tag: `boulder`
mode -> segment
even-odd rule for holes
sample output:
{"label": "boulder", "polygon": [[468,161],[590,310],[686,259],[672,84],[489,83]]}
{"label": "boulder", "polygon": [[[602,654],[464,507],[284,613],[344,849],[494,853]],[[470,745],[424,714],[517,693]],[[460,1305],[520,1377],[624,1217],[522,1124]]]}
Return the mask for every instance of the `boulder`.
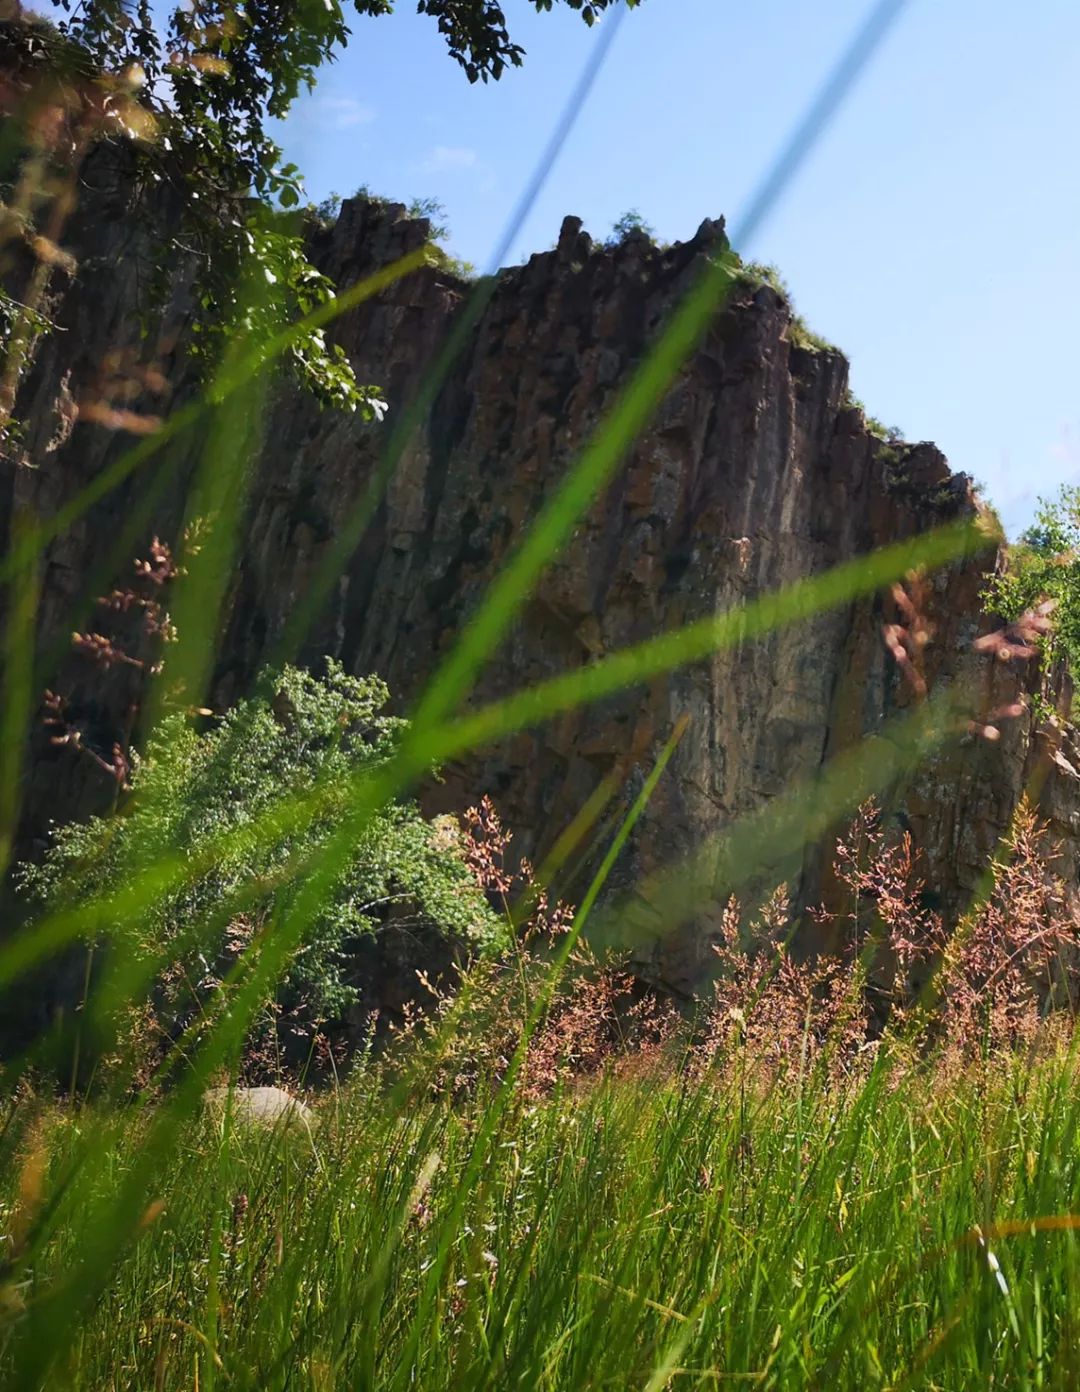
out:
{"label": "boulder", "polygon": [[309,1130],[315,1118],[311,1109],[302,1101],[277,1086],[260,1086],[256,1087],[219,1087],[208,1090],[204,1097],[208,1107],[216,1116],[223,1116],[231,1104],[233,1118],[237,1121],[273,1127],[289,1127],[300,1124]]}

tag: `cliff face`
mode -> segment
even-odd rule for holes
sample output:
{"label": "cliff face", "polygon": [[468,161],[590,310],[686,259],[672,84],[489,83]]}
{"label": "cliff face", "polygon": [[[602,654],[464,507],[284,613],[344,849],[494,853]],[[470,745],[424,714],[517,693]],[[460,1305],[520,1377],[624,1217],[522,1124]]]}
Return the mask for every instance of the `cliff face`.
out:
{"label": "cliff face", "polygon": [[[847,365],[840,353],[794,347],[787,303],[769,287],[740,289],[670,389],[654,421],[540,585],[483,676],[476,699],[499,696],[970,511],[971,490],[930,444],[886,449],[845,404]],[[403,709],[418,692],[546,496],[553,490],[723,231],[707,222],[692,241],[662,251],[635,237],[613,249],[596,246],[567,218],[556,248],[500,275],[492,299],[403,455],[363,539],[308,634],[303,659],[333,654],[352,671],[382,674]],[[524,852],[542,853],[608,773],[631,795],[681,714],[691,716],[688,731],[616,874],[624,887],[819,771],[831,757],[879,728],[909,696],[880,635],[893,601],[883,596],[839,608],[527,733],[451,767],[427,795],[433,810],[462,807],[489,792]],[[213,701],[223,707],[244,690],[281,635],[320,561],[370,484],[392,423],[405,410],[460,314],[467,288],[450,275],[427,267],[344,318],[334,331],[364,380],[381,384],[391,412],[382,425],[329,413],[285,384],[275,396],[254,473],[237,572],[226,605]],[[138,349],[134,316],[140,264],[153,248],[89,204],[71,238],[81,271],[52,307],[60,331],[45,341],[23,396],[32,465],[5,466],[5,502],[50,515],[131,442],[83,421],[57,446],[57,404],[89,392],[109,351]],[[1027,715],[1004,724],[999,742],[964,739],[892,795],[890,807],[912,830],[947,907],[963,900],[1033,772],[1043,805],[1065,845],[1064,873],[1075,882],[1080,782],[1066,750],[1050,750]],[[42,574],[42,652],[71,632],[73,598],[104,589],[110,553],[129,563],[153,533],[174,537],[197,441],[187,442],[117,492],[51,545]],[[924,602],[935,634],[925,654],[930,685],[970,680],[988,709],[1016,697],[1017,675],[973,652],[985,558],[936,574]],[[397,207],[351,200],[315,247],[317,262],[343,287],[422,244],[427,230]],[[84,812],[109,794],[106,777],[37,737],[27,789],[26,835],[40,839],[46,818]],[[136,674],[113,673],[106,687],[72,655],[58,678],[90,740],[107,752],[135,695]],[[691,988],[708,956],[709,919],[654,948],[648,968],[677,991]],[[179,268],[158,360],[178,399],[188,390],[183,358],[190,268]],[[806,902],[826,891],[824,845],[778,867]],[[145,394],[127,403],[135,410],[161,409]]]}

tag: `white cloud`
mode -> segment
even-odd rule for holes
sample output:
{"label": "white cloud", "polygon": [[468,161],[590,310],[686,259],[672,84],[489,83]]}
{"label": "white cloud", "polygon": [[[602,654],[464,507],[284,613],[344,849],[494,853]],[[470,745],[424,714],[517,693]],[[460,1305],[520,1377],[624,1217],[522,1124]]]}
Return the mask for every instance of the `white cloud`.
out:
{"label": "white cloud", "polygon": [[424,163],[423,168],[425,172],[433,173],[467,169],[475,167],[478,160],[477,152],[472,148],[438,145],[433,148]]}
{"label": "white cloud", "polygon": [[344,130],[371,123],[376,119],[376,110],[350,97],[337,98],[325,97],[318,97],[309,106],[312,120],[336,130]]}

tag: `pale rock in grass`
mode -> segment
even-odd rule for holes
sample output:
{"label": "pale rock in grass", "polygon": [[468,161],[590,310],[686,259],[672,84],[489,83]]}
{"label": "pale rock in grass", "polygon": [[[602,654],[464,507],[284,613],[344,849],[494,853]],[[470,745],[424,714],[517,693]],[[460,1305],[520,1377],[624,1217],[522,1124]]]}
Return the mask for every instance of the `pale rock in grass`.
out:
{"label": "pale rock in grass", "polygon": [[309,1130],[316,1116],[304,1102],[276,1086],[228,1088],[219,1087],[208,1090],[205,1096],[206,1105],[218,1118],[226,1115],[230,1107],[233,1119],[240,1122],[284,1128],[300,1125]]}

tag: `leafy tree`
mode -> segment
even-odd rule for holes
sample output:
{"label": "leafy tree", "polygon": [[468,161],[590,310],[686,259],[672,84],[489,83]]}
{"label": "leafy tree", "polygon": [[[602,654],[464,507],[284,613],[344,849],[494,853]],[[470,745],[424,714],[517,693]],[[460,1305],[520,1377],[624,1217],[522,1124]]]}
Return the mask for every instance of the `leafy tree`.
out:
{"label": "leafy tree", "polygon": [[[451,53],[463,66],[470,81],[498,79],[507,66],[521,66],[526,52],[512,41],[506,29],[503,10],[496,0],[418,0],[418,11],[435,17]],[[590,28],[605,10],[617,4],[619,0],[530,0],[538,12],[552,11],[555,3],[565,3],[570,9],[579,11],[583,20]],[[628,8],[636,7],[640,0],[624,0]],[[363,12],[364,0],[357,0],[357,7]]]}
{"label": "leafy tree", "polygon": [[1046,599],[1055,601],[1052,631],[1041,640],[1048,655],[1063,654],[1074,680],[1080,678],[1080,486],[1063,485],[1055,499],[1039,499],[1035,523],[1023,533],[1019,541],[1008,549],[1006,570],[992,579],[984,594],[984,600],[1008,620],[1014,621]]}
{"label": "leafy tree", "polygon": [[437,198],[430,196],[411,200],[407,206],[408,215],[413,218],[430,220],[430,238],[437,243],[449,237],[450,232],[445,205]]}
{"label": "leafy tree", "polygon": [[639,235],[647,237],[651,243],[656,240],[654,230],[637,209],[631,209],[624,213],[613,225],[611,233],[608,238],[608,246],[617,245],[632,235]]}
{"label": "leafy tree", "polygon": [[[198,734],[182,714],[165,721],[144,756],[134,758],[130,798],[119,815],[61,827],[42,864],[24,864],[17,873],[21,894],[50,910],[118,888],[144,858],[165,847],[194,857],[253,823],[281,800],[319,785],[331,794],[318,813],[299,829],[245,840],[189,885],[152,903],[135,929],[107,929],[108,950],[166,951],[170,964],[158,984],[153,1001],[170,1035],[176,1033],[220,997],[228,968],[287,917],[302,885],[280,874],[290,856],[316,851],[340,824],[344,800],[333,793],[359,770],[376,770],[390,757],[404,722],[381,713],[388,694],[381,680],[353,678],[331,660],[324,679],[288,667],[277,682],[261,687],[276,693],[239,702],[210,732]],[[395,922],[428,923],[455,942],[477,948],[502,942],[507,925],[494,914],[454,843],[409,802],[393,802],[369,819],[287,969],[271,1008],[282,1013],[292,1033],[310,1033],[321,1021],[338,1019],[359,994],[351,966],[351,950],[359,939],[376,931],[393,908]],[[258,886],[257,899],[225,923],[213,912],[234,890]],[[205,917],[212,929],[193,931]]]}

